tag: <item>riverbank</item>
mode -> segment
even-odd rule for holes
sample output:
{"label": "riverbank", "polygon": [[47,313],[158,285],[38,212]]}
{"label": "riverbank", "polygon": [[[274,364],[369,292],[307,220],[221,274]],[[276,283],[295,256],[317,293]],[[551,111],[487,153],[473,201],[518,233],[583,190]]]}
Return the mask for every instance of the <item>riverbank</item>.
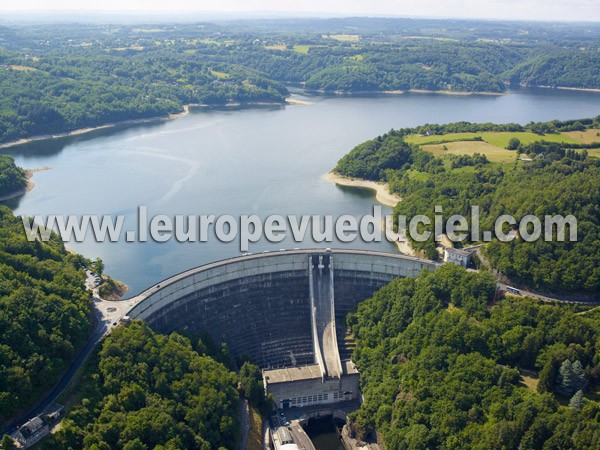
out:
{"label": "riverbank", "polygon": [[[376,200],[380,203],[387,206],[393,207],[403,199],[396,194],[390,193],[387,184],[361,179],[345,177],[335,173],[329,172],[322,178],[337,185],[352,187],[363,188],[375,191],[376,195]],[[381,227],[384,231],[387,238],[396,245],[399,252],[406,255],[417,256],[414,250],[406,239],[400,239],[399,235],[393,231],[392,217],[382,219]]]}
{"label": "riverbank", "polygon": [[[546,89],[550,89],[567,90],[572,91],[591,92],[600,93],[600,89],[594,88],[580,88],[570,87],[556,86],[540,85],[538,86],[529,86],[530,87],[541,88]],[[524,87],[528,87],[528,86],[524,86]]]}
{"label": "riverbank", "polygon": [[502,96],[509,95],[508,93],[504,92],[476,91],[460,91],[442,90],[436,91],[432,90],[416,89],[411,89],[406,92],[412,93],[427,94],[454,95],[455,96],[485,95],[488,96]]}
{"label": "riverbank", "polygon": [[189,113],[189,108],[187,104],[181,113],[173,114],[162,117],[156,117],[140,119],[133,119],[108,123],[94,127],[88,127],[67,132],[51,134],[39,135],[8,142],[0,145],[0,149],[21,145],[32,142],[52,139],[56,139],[79,135],[103,129],[110,128],[117,126],[159,122],[175,119],[185,116]]}
{"label": "riverbank", "polygon": [[389,192],[387,184],[373,181],[342,176],[333,172],[329,172],[323,176],[323,179],[338,185],[370,189],[376,192],[376,198],[378,202],[387,206],[393,207],[403,199],[399,196]]}
{"label": "riverbank", "polygon": [[306,92],[328,95],[339,95],[343,96],[364,95],[401,95],[409,93],[418,94],[433,94],[457,96],[470,96],[474,95],[497,96],[511,95],[506,92],[476,91],[463,91],[441,90],[412,89],[406,90],[376,90],[354,91],[333,90],[313,89],[306,89]]}
{"label": "riverbank", "polygon": [[305,106],[312,105],[313,103],[308,101],[302,100],[297,99],[292,97],[290,97],[286,99],[285,103],[288,105],[292,105]]}
{"label": "riverbank", "polygon": [[250,107],[255,106],[282,106],[286,104],[295,105],[308,105],[312,103],[288,98],[285,103],[275,102],[253,102],[241,103],[233,102],[219,105],[207,104],[192,104],[184,105],[183,109],[180,113],[170,114],[166,116],[160,116],[148,118],[130,119],[121,121],[111,122],[93,127],[88,127],[67,132],[58,133],[33,136],[28,138],[24,138],[0,144],[0,149],[8,148],[33,142],[51,139],[57,139],[84,134],[95,131],[120,126],[153,123],[177,119],[185,116],[189,114],[191,109],[195,107],[202,108],[214,107],[229,108],[236,108],[246,106]]}
{"label": "riverbank", "polygon": [[49,170],[49,167],[43,167],[39,168],[26,170],[25,176],[27,180],[25,188],[11,193],[0,196],[0,201],[2,201],[21,196],[26,193],[31,191],[35,186],[31,179],[34,173],[45,170]]}

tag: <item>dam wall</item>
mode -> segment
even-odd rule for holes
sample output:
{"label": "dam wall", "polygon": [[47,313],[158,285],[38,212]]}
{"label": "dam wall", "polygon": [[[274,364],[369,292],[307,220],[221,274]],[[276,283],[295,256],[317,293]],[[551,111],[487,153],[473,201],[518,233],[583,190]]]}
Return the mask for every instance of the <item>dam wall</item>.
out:
{"label": "dam wall", "polygon": [[310,256],[328,253],[333,255],[335,267],[333,278],[335,286],[335,320],[338,325],[336,332],[341,354],[344,350],[344,315],[359,302],[369,297],[378,289],[396,277],[416,276],[423,270],[433,270],[438,266],[430,261],[401,255],[357,250],[331,250],[313,249],[280,251],[241,256],[197,267],[169,278],[141,293],[136,304],[128,313],[129,317],[143,319],[156,331],[166,333],[177,330],[199,334],[207,333],[217,342],[226,341],[233,356],[246,356],[262,368],[292,367],[313,364],[315,360],[311,323],[310,284],[309,280]]}

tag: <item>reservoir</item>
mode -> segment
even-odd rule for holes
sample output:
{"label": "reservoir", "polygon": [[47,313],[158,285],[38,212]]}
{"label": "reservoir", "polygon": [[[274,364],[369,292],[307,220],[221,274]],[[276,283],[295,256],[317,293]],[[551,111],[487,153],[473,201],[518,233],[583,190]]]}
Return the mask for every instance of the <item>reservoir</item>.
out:
{"label": "reservoir", "polygon": [[[417,94],[366,96],[308,96],[299,92],[293,97],[308,104],[229,109],[193,109],[190,114],[176,120],[116,127],[50,141],[39,141],[0,151],[14,157],[18,165],[28,169],[49,167],[34,174],[35,189],[21,197],[5,202],[19,215],[125,215],[124,230],[135,230],[137,209],[141,205],[147,206],[149,215],[231,215],[256,214],[262,217],[273,214],[337,216],[349,214],[359,218],[371,212],[376,200],[369,190],[337,187],[321,178],[341,157],[358,144],[395,128],[461,121],[507,123],[590,117],[600,114],[600,93],[543,89],[523,89],[503,95],[453,95]],[[125,242],[125,236],[118,242],[97,243],[89,233],[84,242],[67,242],[69,248],[91,258],[98,256],[104,260],[108,274],[126,283],[133,294],[169,276],[194,266],[241,254],[239,242],[221,243],[214,236],[204,243],[154,242]],[[388,242],[316,243],[309,239],[299,243],[288,237],[283,242],[273,243],[263,240],[250,245],[249,252],[274,251],[285,248],[340,247],[393,251],[394,247]],[[391,208],[383,207],[384,215]]]}

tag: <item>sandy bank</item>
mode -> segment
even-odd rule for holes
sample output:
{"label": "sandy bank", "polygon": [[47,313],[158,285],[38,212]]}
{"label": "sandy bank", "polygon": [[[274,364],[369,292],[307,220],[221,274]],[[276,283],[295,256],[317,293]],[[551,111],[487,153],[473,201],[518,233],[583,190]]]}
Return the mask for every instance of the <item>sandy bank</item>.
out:
{"label": "sandy bank", "polygon": [[109,128],[121,125],[128,125],[150,123],[170,120],[182,117],[189,113],[189,107],[186,105],[181,113],[173,114],[167,116],[139,119],[135,119],[113,122],[94,127],[88,127],[68,132],[33,136],[29,138],[25,138],[5,143],[0,145],[0,149],[25,144],[31,142],[44,140],[61,138],[79,135],[102,129]]}
{"label": "sandy bank", "polygon": [[364,188],[372,190],[376,192],[376,198],[379,203],[392,207],[396,205],[402,198],[395,194],[390,193],[386,184],[362,179],[350,178],[339,175],[332,172],[330,172],[323,176],[323,178],[328,181],[339,185],[346,186]]}
{"label": "sandy bank", "polygon": [[510,95],[504,92],[498,92],[476,91],[461,91],[439,90],[440,91],[417,89],[412,89],[407,92],[413,93],[428,94],[453,95],[458,96],[483,95],[496,96]]}
{"label": "sandy bank", "polygon": [[38,168],[27,170],[25,175],[27,179],[27,183],[25,188],[11,193],[0,196],[0,201],[2,201],[20,196],[32,190],[36,186],[31,180],[34,173],[45,170],[49,170],[49,167],[42,167]]}
{"label": "sandy bank", "polygon": [[286,104],[291,105],[306,106],[311,105],[314,103],[307,101],[298,99],[290,97],[288,98],[286,98]]}
{"label": "sandy bank", "polygon": [[546,89],[552,89],[567,90],[574,91],[593,92],[600,92],[600,89],[594,88],[580,88],[570,87],[554,86],[541,85],[537,86],[531,86]]}
{"label": "sandy bank", "polygon": [[[369,189],[376,192],[376,200],[380,203],[392,207],[403,199],[397,195],[390,193],[386,184],[372,181],[346,177],[330,172],[322,177],[328,181],[338,185]],[[408,255],[415,256],[416,254],[408,241],[397,233],[393,232],[392,217],[383,218],[380,225],[388,239],[395,244],[399,252]]]}
{"label": "sandy bank", "polygon": [[503,92],[473,91],[431,90],[420,89],[398,90],[377,90],[355,91],[350,91],[314,89],[306,89],[307,92],[313,92],[321,94],[349,96],[356,95],[401,95],[407,93],[429,94],[450,95],[458,96],[481,95],[497,96],[510,95],[509,93]]}
{"label": "sandy bank", "polygon": [[[25,138],[0,144],[0,149],[25,144],[31,142],[44,140],[61,138],[79,135],[102,129],[125,125],[129,125],[160,122],[177,119],[186,116],[190,111],[190,107],[227,107],[256,106],[282,106],[284,103],[274,102],[250,102],[248,103],[229,103],[222,105],[194,104],[184,105],[182,112],[165,116],[153,117],[149,118],[133,119],[108,123],[94,127],[88,127],[68,132],[33,136],[29,138]],[[303,102],[298,99],[297,102]]]}

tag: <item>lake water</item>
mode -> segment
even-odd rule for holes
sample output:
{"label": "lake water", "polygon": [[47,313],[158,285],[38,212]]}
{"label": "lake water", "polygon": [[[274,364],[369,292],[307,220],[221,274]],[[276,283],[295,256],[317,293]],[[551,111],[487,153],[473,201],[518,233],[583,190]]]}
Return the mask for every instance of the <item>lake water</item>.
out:
{"label": "lake water", "polygon": [[[20,166],[30,169],[47,166],[51,169],[34,174],[35,189],[21,197],[7,202],[19,215],[122,214],[126,216],[124,229],[136,229],[136,212],[139,205],[146,205],[150,215],[203,214],[257,215],[282,214],[353,215],[357,217],[370,213],[375,200],[369,191],[336,187],[320,178],[346,153],[359,143],[395,128],[465,120],[475,122],[520,122],[589,117],[600,114],[600,93],[527,89],[501,96],[453,96],[421,94],[355,97],[295,96],[312,103],[307,106],[266,107],[231,110],[196,110],[181,119],[157,123],[120,127],[52,141],[40,141],[0,151],[13,155]],[[96,243],[90,234],[85,241],[67,243],[68,247],[89,257],[101,257],[106,265],[106,272],[129,285],[132,294],[171,275],[191,267],[240,254],[239,242],[221,243],[213,236],[205,243],[137,242]],[[341,243],[292,242],[291,238],[279,243],[261,241],[250,246],[250,252],[299,247],[335,247]],[[394,251],[389,242],[371,243],[356,241],[346,246]]]}

